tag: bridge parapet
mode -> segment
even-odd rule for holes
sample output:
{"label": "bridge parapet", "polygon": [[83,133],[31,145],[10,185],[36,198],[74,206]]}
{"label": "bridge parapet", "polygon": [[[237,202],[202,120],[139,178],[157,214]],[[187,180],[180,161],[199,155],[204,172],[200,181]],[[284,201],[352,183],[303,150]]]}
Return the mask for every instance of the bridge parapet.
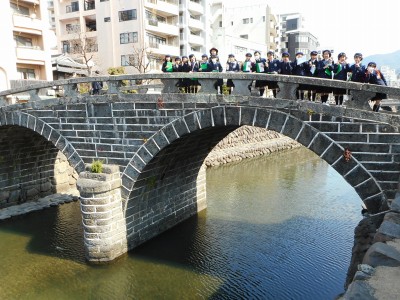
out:
{"label": "bridge parapet", "polygon": [[[344,89],[348,90],[353,99],[347,103],[348,107],[363,109],[367,108],[367,101],[374,96],[376,92],[388,94],[388,98],[400,99],[400,89],[391,87],[359,83],[309,77],[283,75],[263,74],[233,73],[209,73],[168,73],[146,74],[137,74],[113,76],[88,77],[39,83],[28,87],[22,87],[0,92],[0,106],[7,105],[10,98],[18,94],[24,93],[28,95],[30,102],[34,101],[43,100],[43,96],[39,95],[39,90],[44,89],[51,89],[55,86],[62,86],[64,91],[64,97],[68,98],[73,97],[81,97],[88,96],[88,94],[80,94],[78,90],[78,85],[83,84],[87,84],[96,81],[101,81],[105,83],[108,88],[105,92],[107,95],[124,94],[127,88],[123,86],[126,81],[135,82],[161,82],[162,93],[180,93],[177,84],[180,79],[191,78],[195,77],[199,80],[201,87],[198,94],[216,94],[214,84],[217,79],[232,79],[235,86],[231,95],[252,96],[248,86],[253,80],[265,80],[278,83],[279,89],[276,99],[297,100],[296,90],[299,85],[303,85],[319,87],[327,87]],[[148,88],[154,88],[155,84],[143,84],[143,85],[131,87],[142,92],[146,92]]]}

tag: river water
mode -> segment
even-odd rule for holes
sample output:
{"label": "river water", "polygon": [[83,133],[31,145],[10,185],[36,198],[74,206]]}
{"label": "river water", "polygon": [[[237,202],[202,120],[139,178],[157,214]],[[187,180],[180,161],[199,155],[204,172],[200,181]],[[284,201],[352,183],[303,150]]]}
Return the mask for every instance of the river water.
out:
{"label": "river water", "polygon": [[207,170],[207,190],[208,208],[197,215],[132,251],[111,265],[92,266],[85,264],[79,203],[70,203],[0,223],[0,299],[220,299],[332,299],[342,291],[353,245],[353,231],[360,219],[361,200],[352,188],[329,166],[305,147],[214,169]]}

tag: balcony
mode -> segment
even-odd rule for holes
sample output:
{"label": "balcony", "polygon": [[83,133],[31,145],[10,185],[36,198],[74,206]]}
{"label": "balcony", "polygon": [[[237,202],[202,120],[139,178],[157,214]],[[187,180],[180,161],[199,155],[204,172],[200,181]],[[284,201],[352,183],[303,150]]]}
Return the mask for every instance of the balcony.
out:
{"label": "balcony", "polygon": [[42,35],[42,31],[43,25],[42,21],[38,19],[32,18],[28,16],[23,15],[13,14],[13,20],[14,30],[17,31],[34,34],[37,35]]}
{"label": "balcony", "polygon": [[16,51],[17,61],[19,63],[29,63],[29,62],[41,65],[44,65],[47,56],[46,52],[41,49],[41,48],[37,46],[32,46],[34,47],[16,47]]}
{"label": "balcony", "polygon": [[179,15],[179,8],[178,1],[176,0],[160,1],[162,0],[147,0],[144,2],[144,6],[149,9],[155,14],[158,12],[165,16],[175,16]]}
{"label": "balcony", "polygon": [[204,23],[197,19],[191,18],[189,18],[188,22],[188,26],[195,29],[204,30]]}
{"label": "balcony", "polygon": [[192,1],[189,1],[188,8],[188,10],[192,13],[196,15],[203,15],[204,13],[204,7],[200,4],[196,2]]}
{"label": "balcony", "polygon": [[169,36],[178,36],[179,34],[179,27],[174,25],[172,25],[156,20],[150,19],[152,20],[146,20],[146,22],[145,29],[152,32]]}
{"label": "balcony", "polygon": [[196,35],[190,34],[189,37],[189,43],[191,44],[203,46],[205,42],[203,37]]}
{"label": "balcony", "polygon": [[149,52],[153,54],[163,55],[163,56],[167,54],[174,56],[179,56],[180,54],[180,50],[179,45],[171,44],[166,44],[150,43],[149,46]]}

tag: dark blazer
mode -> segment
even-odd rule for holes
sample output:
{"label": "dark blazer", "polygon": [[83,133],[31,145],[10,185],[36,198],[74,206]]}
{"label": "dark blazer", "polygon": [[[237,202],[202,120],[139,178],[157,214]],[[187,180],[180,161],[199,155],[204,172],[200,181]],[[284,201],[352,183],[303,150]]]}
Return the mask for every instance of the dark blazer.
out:
{"label": "dark blazer", "polygon": [[287,75],[292,75],[293,65],[292,67],[292,62],[289,61],[289,62],[280,61],[280,74]]}
{"label": "dark blazer", "polygon": [[332,73],[334,69],[334,65],[333,64],[329,64],[329,66],[325,68],[326,64],[327,66],[328,61],[324,60],[321,60],[317,62],[316,69],[316,74],[315,72],[316,77],[323,78],[327,78],[331,79],[332,77]]}
{"label": "dark blazer", "polygon": [[347,64],[341,64],[337,63],[335,64],[334,65],[334,79],[338,80],[347,81],[347,73],[350,72],[350,65],[346,63]]}
{"label": "dark blazer", "polygon": [[275,73],[275,74],[279,73],[280,68],[280,64],[279,60],[275,59],[271,60],[273,61],[269,61],[267,60],[266,62],[268,66],[267,67],[266,73],[271,73],[269,74]]}
{"label": "dark blazer", "polygon": [[167,71],[166,66],[167,68],[167,61],[164,61],[164,62],[161,69],[163,73],[164,72],[173,72],[173,68],[174,64],[175,63],[171,62],[172,64],[172,70],[171,71]]}
{"label": "dark blazer", "polygon": [[364,82],[364,79],[366,70],[364,65],[360,64],[358,67],[354,64],[350,66],[350,72],[352,73],[351,80],[351,81],[356,82]]}
{"label": "dark blazer", "polygon": [[236,61],[232,62],[227,62],[226,67],[226,71],[229,72],[238,72],[240,70],[239,65],[240,64]]}

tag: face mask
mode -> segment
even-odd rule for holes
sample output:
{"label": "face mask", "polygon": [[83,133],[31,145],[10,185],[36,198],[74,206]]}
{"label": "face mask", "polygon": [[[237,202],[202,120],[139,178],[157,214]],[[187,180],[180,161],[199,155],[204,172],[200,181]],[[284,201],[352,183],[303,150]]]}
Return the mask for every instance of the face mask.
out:
{"label": "face mask", "polygon": [[368,71],[371,73],[373,73],[374,69],[373,67],[368,67]]}
{"label": "face mask", "polygon": [[257,60],[261,57],[257,55],[255,57],[256,61]]}

